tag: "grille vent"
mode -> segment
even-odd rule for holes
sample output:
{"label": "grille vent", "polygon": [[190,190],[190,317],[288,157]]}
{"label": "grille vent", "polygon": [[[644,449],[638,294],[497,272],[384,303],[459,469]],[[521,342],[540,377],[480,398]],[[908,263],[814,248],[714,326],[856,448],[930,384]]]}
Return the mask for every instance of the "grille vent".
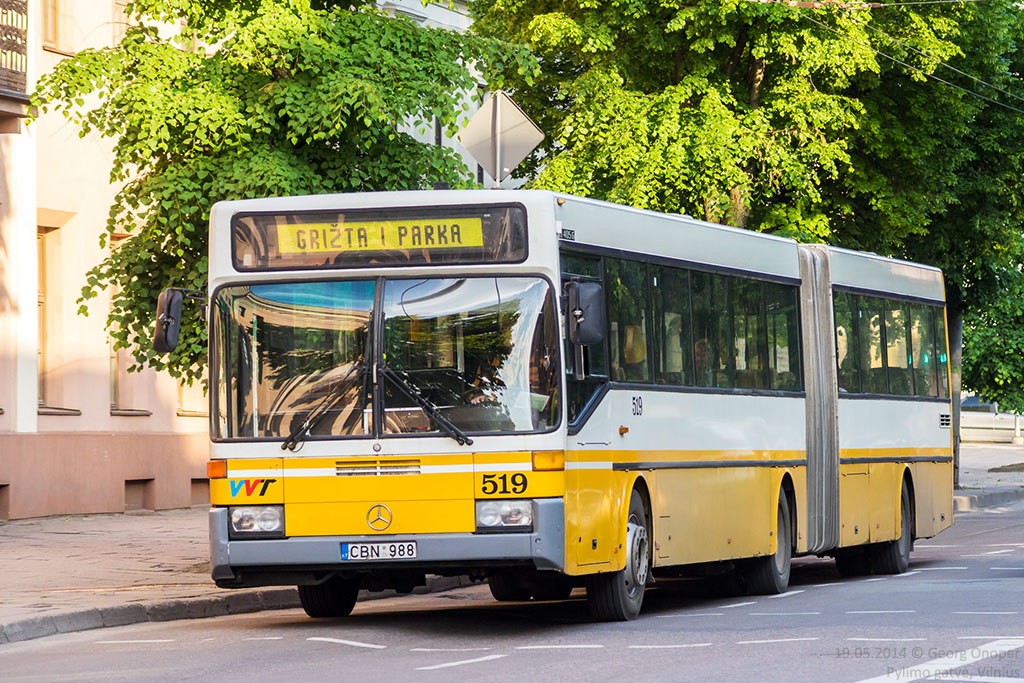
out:
{"label": "grille vent", "polygon": [[945,429],[951,427],[951,414],[940,414],[939,418],[940,428]]}
{"label": "grille vent", "polygon": [[336,461],[336,476],[382,476],[405,475],[420,475],[420,463],[419,459],[395,460],[379,460],[371,459],[367,460]]}

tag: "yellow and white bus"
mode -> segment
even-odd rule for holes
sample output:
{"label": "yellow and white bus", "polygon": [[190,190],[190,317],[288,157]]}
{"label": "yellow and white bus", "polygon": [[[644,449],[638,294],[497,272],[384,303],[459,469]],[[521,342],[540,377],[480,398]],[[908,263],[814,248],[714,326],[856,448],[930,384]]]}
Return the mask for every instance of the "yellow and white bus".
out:
{"label": "yellow and white bus", "polygon": [[[952,454],[942,274],[934,268],[740,230],[551,192],[482,190],[369,193],[220,202],[212,209],[210,238],[211,544],[213,578],[222,588],[297,584],[305,611],[315,617],[348,615],[360,589],[409,591],[431,574],[486,577],[497,600],[562,598],[583,585],[597,620],[630,620],[640,613],[644,590],[656,577],[737,572],[752,593],[787,591],[792,556],[833,555],[843,573],[905,571],[914,539],[934,535],[952,523]],[[173,346],[180,291],[162,294],[157,346]]]}

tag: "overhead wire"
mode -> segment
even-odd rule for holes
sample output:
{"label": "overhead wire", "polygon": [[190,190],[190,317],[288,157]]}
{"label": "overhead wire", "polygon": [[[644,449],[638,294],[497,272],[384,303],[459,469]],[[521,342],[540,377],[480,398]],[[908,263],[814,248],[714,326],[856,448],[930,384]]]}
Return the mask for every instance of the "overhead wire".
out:
{"label": "overhead wire", "polygon": [[[991,88],[1011,98],[1024,102],[1024,97],[1019,96],[983,80],[946,63],[936,59],[938,65],[970,79],[981,85]],[[867,22],[860,21],[851,17],[847,17],[850,21],[880,34],[895,43],[927,59],[935,59],[935,57],[924,52],[892,36]]]}
{"label": "overhead wire", "polygon": [[944,84],[968,94],[979,98],[997,106],[1013,111],[1020,114],[1024,114],[1024,110],[1003,103],[934,75],[877,49],[871,45],[855,39],[850,36],[835,29],[822,22],[817,20],[803,12],[798,12],[797,15],[801,18],[811,22],[855,44],[865,47],[878,55],[890,60],[927,78]]}

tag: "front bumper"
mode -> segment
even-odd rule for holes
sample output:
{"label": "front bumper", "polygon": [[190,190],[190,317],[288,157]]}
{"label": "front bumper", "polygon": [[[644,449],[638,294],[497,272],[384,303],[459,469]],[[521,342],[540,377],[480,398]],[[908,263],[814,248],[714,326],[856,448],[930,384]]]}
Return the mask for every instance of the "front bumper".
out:
{"label": "front bumper", "polygon": [[[416,570],[428,573],[462,573],[474,570],[528,565],[537,569],[562,570],[565,565],[564,503],[561,498],[534,499],[534,531],[530,533],[461,533],[439,534],[325,536],[273,539],[232,540],[228,538],[228,510],[224,507],[210,509],[210,538],[212,578],[220,585],[226,587],[242,587],[316,582],[329,572],[368,572],[376,570]],[[340,561],[341,542],[417,541],[417,558],[413,560],[393,560],[373,562]]]}

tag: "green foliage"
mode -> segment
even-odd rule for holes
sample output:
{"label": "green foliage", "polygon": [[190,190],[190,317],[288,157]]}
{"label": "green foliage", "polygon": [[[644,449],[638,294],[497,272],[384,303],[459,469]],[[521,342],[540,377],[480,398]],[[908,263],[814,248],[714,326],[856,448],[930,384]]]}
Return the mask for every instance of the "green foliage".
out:
{"label": "green foliage", "polygon": [[[531,170],[536,185],[663,211],[689,213],[707,219],[815,241],[837,241],[833,224],[837,202],[824,197],[822,191],[858,172],[855,162],[855,132],[875,121],[862,92],[878,85],[882,76],[894,70],[909,86],[920,87],[920,74],[881,59],[872,48],[877,39],[856,17],[871,18],[867,12],[813,11],[741,0],[711,0],[688,5],[671,0],[655,3],[561,0],[478,0],[472,5],[481,31],[528,44],[538,55],[543,70],[534,89],[515,79],[517,101],[552,134]],[[959,9],[933,5],[919,11],[900,7],[878,13],[876,23],[889,32],[912,35],[915,44],[928,58],[901,48],[895,51],[901,60],[926,71],[957,52]]]}
{"label": "green foliage", "polygon": [[[535,67],[527,51],[494,40],[421,27],[407,19],[390,17],[367,7],[296,0],[137,0],[129,8],[137,21],[115,48],[81,51],[41,79],[32,104],[56,109],[80,127],[81,136],[93,131],[116,140],[111,181],[119,186],[102,243],[126,235],[88,275],[80,301],[82,313],[101,289],[113,287],[113,305],[107,321],[117,348],[129,348],[136,357],[135,371],[147,365],[193,381],[205,366],[206,332],[198,306],[186,306],[180,345],[172,355],[158,356],[150,347],[157,293],[168,285],[204,290],[207,276],[207,226],[211,205],[220,200],[267,196],[425,188],[438,180],[469,187],[471,175],[451,149],[420,144],[401,127],[430,125],[436,116],[451,131],[463,109],[463,93],[476,94],[477,79],[465,65],[472,63],[500,87],[503,70],[524,78]],[[168,36],[168,26],[181,26],[176,35]]]}
{"label": "green foliage", "polygon": [[1019,275],[1011,281],[1005,283],[1004,295],[991,305],[979,312],[971,313],[965,316],[962,368],[964,386],[990,401],[998,402],[1001,410],[1017,413],[1024,413],[1024,318],[1024,278]]}

